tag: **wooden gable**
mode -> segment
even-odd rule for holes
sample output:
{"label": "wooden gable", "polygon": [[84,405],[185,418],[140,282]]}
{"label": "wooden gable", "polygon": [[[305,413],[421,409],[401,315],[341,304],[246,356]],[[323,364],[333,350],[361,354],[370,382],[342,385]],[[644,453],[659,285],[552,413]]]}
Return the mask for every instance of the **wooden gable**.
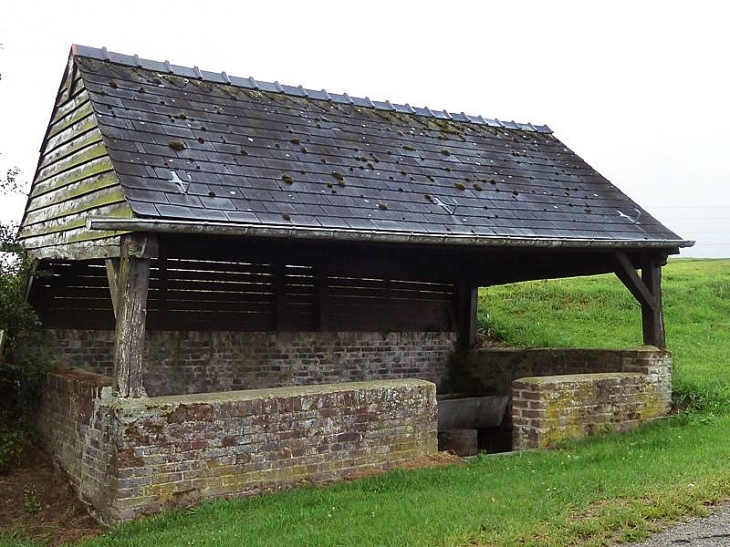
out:
{"label": "wooden gable", "polygon": [[41,149],[40,157],[21,226],[20,240],[34,258],[62,257],[67,258],[100,258],[119,254],[119,231],[88,230],[86,226],[87,215],[123,218],[133,217],[132,211],[126,201],[98,125],[93,105],[72,56],[68,63]]}

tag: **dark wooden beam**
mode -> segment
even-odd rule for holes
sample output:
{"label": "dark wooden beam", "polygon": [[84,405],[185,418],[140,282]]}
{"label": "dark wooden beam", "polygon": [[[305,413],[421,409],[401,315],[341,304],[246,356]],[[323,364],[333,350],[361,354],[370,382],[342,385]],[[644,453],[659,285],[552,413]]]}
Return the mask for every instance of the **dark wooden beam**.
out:
{"label": "dark wooden beam", "polygon": [[641,305],[642,317],[643,343],[664,349],[666,345],[663,316],[663,310],[661,294],[661,268],[667,258],[662,256],[641,258],[641,277],[637,272],[633,263],[625,253],[619,251],[616,255],[618,265],[615,272],[618,277]]}
{"label": "dark wooden beam", "polygon": [[655,298],[651,291],[639,276],[631,261],[625,253],[620,252],[616,254],[618,265],[615,271],[617,276],[642,306],[647,306],[653,310],[657,305]]}
{"label": "dark wooden beam", "polygon": [[277,262],[274,266],[274,274],[273,287],[275,307],[275,315],[276,331],[282,331],[287,330],[287,313],[286,290],[286,268],[283,263]]}
{"label": "dark wooden beam", "polygon": [[4,329],[0,329],[0,365],[4,364],[3,363],[3,351],[6,338],[6,334]]}
{"label": "dark wooden beam", "polygon": [[135,233],[122,236],[119,268],[117,276],[117,309],[114,354],[114,392],[121,397],[142,397],[146,396],[143,384],[143,364],[146,318],[146,307],[150,268],[150,258],[157,251],[153,236]]}
{"label": "dark wooden beam", "polygon": [[330,330],[330,311],[329,306],[330,302],[328,278],[325,267],[315,266],[314,271],[315,297],[315,311],[317,318],[317,327],[319,331],[326,331]]}
{"label": "dark wooden beam", "polygon": [[458,338],[458,345],[460,349],[468,349],[472,347],[476,344],[477,311],[478,295],[478,288],[467,277],[462,277],[454,284],[454,304],[455,320]]}
{"label": "dark wooden beam", "polygon": [[119,283],[118,285],[120,261],[118,258],[111,258],[105,260],[108,281],[114,315],[115,319],[117,316],[117,305],[119,298]]}
{"label": "dark wooden beam", "polygon": [[38,267],[40,261],[36,259],[30,259],[30,263],[27,269],[24,274],[25,277],[23,281],[24,289],[24,301],[28,302],[30,294],[32,290],[33,285]]}
{"label": "dark wooden beam", "polygon": [[644,344],[655,346],[662,349],[666,349],[666,339],[664,326],[663,311],[661,288],[661,266],[659,261],[652,261],[642,268],[642,281],[654,297],[655,306],[651,307],[642,303],[642,321]]}

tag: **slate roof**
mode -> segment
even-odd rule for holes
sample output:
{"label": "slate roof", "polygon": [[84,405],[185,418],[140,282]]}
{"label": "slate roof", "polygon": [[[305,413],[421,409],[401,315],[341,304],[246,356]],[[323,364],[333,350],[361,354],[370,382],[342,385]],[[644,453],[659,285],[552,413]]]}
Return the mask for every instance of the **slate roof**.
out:
{"label": "slate roof", "polygon": [[559,141],[548,127],[493,120],[371,100],[207,72],[76,45],[72,53],[92,103],[101,132],[125,196],[137,218],[311,230],[328,229],[332,235],[389,233],[443,236],[471,236],[478,244],[511,239],[548,245],[568,241],[675,247],[690,245],[661,224]]}

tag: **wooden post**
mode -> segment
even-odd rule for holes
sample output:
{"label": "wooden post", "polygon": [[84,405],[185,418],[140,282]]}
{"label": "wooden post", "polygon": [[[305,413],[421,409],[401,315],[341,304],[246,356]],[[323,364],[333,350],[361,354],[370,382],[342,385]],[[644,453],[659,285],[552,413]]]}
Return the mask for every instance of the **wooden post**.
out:
{"label": "wooden post", "polygon": [[468,349],[472,347],[476,344],[477,311],[478,299],[478,289],[467,278],[461,278],[454,286],[455,306],[454,304],[457,331],[458,335],[458,345],[460,349]]}
{"label": "wooden post", "polygon": [[653,307],[642,303],[642,317],[643,337],[645,345],[652,345],[662,349],[666,349],[666,339],[664,326],[663,311],[661,288],[661,265],[653,260],[642,268],[642,281],[654,297],[655,303]]}
{"label": "wooden post", "polygon": [[117,318],[117,307],[119,296],[119,283],[118,285],[120,261],[118,258],[106,259],[106,265],[107,275],[112,303],[113,311],[115,319]]}
{"label": "wooden post", "polygon": [[275,262],[273,272],[274,276],[273,281],[273,285],[275,312],[275,318],[276,330],[280,332],[285,330],[287,326],[287,312],[286,289],[286,264],[279,262]]}
{"label": "wooden post", "polygon": [[661,267],[664,261],[654,258],[647,258],[642,268],[641,278],[638,274],[633,264],[625,253],[620,252],[616,254],[618,264],[615,273],[641,305],[642,317],[643,344],[655,346],[662,349],[666,348],[661,291]]}
{"label": "wooden post", "polygon": [[142,397],[146,396],[143,384],[143,357],[144,351],[147,295],[149,283],[150,257],[156,249],[154,236],[134,233],[122,236],[121,245],[121,254],[117,279],[116,327],[114,353],[114,392],[121,397]]}
{"label": "wooden post", "polygon": [[329,319],[329,295],[328,278],[326,269],[320,265],[314,267],[314,277],[316,301],[316,311],[318,331],[326,331],[330,330]]}

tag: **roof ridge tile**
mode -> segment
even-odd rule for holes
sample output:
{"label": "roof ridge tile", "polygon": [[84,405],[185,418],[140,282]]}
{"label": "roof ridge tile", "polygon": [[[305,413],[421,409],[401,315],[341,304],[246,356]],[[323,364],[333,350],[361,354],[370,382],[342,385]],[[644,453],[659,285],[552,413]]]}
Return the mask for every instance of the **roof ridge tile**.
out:
{"label": "roof ridge tile", "polygon": [[385,111],[392,111],[445,120],[452,120],[467,123],[549,134],[554,132],[546,125],[535,125],[531,123],[505,122],[495,119],[461,113],[451,113],[446,110],[433,110],[427,106],[423,107],[413,107],[409,104],[395,104],[390,101],[374,101],[369,98],[352,97],[346,93],[338,94],[306,88],[301,85],[295,86],[283,85],[278,82],[259,82],[251,76],[244,78],[236,76],[230,76],[225,72],[217,73],[200,70],[197,66],[189,67],[171,64],[169,60],[162,62],[140,58],[137,54],[127,55],[108,51],[106,47],[98,48],[74,44],[71,51],[74,56],[85,57],[113,63],[169,73],[178,76],[251,89],[300,97],[308,97],[315,100],[325,100],[337,103],[348,104]]}

